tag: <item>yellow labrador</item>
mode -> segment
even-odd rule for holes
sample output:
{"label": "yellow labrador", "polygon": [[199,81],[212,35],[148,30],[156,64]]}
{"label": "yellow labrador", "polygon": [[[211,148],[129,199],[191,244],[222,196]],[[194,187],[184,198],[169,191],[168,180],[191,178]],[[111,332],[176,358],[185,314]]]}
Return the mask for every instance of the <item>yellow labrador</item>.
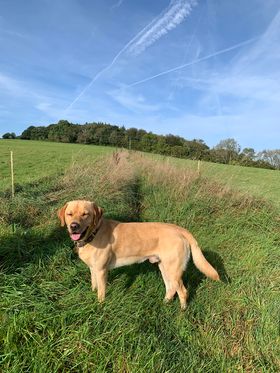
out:
{"label": "yellow labrador", "polygon": [[165,301],[170,301],[177,292],[180,300],[181,308],[186,309],[187,292],[182,280],[182,276],[190,256],[191,251],[195,266],[204,274],[214,280],[219,280],[219,276],[216,271],[204,257],[196,241],[190,232],[176,225],[163,223],[124,223],[112,220],[103,219],[103,210],[92,202],[83,200],[77,200],[66,203],[58,212],[62,227],[66,223],[71,239],[77,243],[79,257],[89,266],[91,273],[92,290],[97,288],[98,299],[101,303],[105,297],[107,273],[109,269],[141,262],[148,260],[152,263],[158,263],[166,288]]}

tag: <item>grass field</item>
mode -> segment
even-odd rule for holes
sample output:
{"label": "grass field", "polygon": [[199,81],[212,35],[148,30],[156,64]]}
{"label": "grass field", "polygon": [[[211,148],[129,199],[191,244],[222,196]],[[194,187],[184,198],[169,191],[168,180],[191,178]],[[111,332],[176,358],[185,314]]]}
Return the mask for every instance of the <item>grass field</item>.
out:
{"label": "grass field", "polygon": [[65,168],[76,162],[87,159],[89,162],[97,156],[113,151],[113,148],[101,146],[89,146],[74,144],[68,144],[38,141],[20,140],[0,140],[0,188],[7,188],[10,184],[10,151],[13,150],[15,182],[22,185],[23,184],[33,182],[45,176],[58,175],[64,172]]}
{"label": "grass field", "polygon": [[[21,140],[0,140],[0,188],[7,188],[10,184],[10,150],[14,150],[15,176],[15,182],[20,184],[32,182],[45,176],[56,175],[63,173],[66,167],[74,163],[86,160],[90,162],[98,156],[109,153],[116,149],[110,147],[59,143]],[[275,170],[271,170],[220,164],[208,162],[201,162],[200,166],[201,176],[212,179],[231,188],[237,189],[245,193],[269,200],[280,209],[279,187],[280,183],[280,172]],[[151,155],[154,159],[163,159],[169,161],[173,164],[186,170],[197,171],[197,161]]]}
{"label": "grass field", "polygon": [[[215,163],[202,161],[200,164],[200,171],[202,176],[208,178],[212,179],[227,186],[227,187],[242,191],[244,193],[268,200],[280,208],[279,186],[280,184],[280,172],[277,170],[271,170],[258,168],[246,167],[235,165],[226,165]],[[198,169],[198,162],[190,160],[174,158],[167,158],[171,163],[183,168],[183,169],[196,170]]]}
{"label": "grass field", "polygon": [[[0,333],[0,364],[2,372],[177,372],[278,372],[280,368],[280,342],[279,329],[280,253],[279,210],[266,201],[242,194],[196,172],[189,167],[174,166],[172,162],[155,159],[139,154],[121,152],[119,162],[109,154],[100,155],[99,147],[46,143],[46,149],[41,143],[0,141],[1,161],[4,154],[8,155],[8,146],[14,145],[15,159],[21,159],[21,171],[17,173],[18,190],[13,202],[5,189],[9,184],[8,174],[1,180],[0,207],[0,303],[1,328]],[[156,266],[149,263],[116,269],[110,273],[108,291],[105,303],[99,306],[95,294],[90,291],[90,273],[73,251],[73,245],[57,220],[56,211],[65,201],[75,198],[86,198],[94,200],[105,209],[105,217],[128,221],[162,221],[175,223],[190,229],[197,239],[207,258],[219,272],[224,281],[215,283],[201,275],[191,262],[183,279],[191,292],[187,311],[180,312],[178,298],[168,306],[163,304],[164,286]],[[28,155],[34,145],[36,158]],[[1,176],[7,164],[1,163]],[[104,153],[112,151],[108,148],[100,148]],[[22,147],[19,158],[17,146]]]}

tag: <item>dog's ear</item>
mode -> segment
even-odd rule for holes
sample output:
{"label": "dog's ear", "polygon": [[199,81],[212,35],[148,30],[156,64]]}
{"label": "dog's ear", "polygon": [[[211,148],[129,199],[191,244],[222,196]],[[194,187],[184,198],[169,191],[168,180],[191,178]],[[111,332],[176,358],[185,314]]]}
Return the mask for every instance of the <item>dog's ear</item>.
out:
{"label": "dog's ear", "polygon": [[103,215],[104,210],[100,207],[93,203],[92,202],[93,216],[93,222],[94,226],[96,226],[100,220]]}
{"label": "dog's ear", "polygon": [[65,211],[67,207],[68,204],[66,203],[62,208],[58,210],[57,214],[60,220],[61,224],[61,226],[65,226]]}

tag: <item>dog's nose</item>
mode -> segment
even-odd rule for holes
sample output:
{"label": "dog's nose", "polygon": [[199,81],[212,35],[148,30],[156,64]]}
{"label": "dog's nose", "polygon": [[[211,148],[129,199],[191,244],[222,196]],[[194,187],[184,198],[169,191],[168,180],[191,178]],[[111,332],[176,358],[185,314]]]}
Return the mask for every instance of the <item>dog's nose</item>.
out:
{"label": "dog's nose", "polygon": [[80,224],[79,224],[76,222],[72,222],[70,225],[71,230],[73,230],[74,231],[79,229],[80,228]]}

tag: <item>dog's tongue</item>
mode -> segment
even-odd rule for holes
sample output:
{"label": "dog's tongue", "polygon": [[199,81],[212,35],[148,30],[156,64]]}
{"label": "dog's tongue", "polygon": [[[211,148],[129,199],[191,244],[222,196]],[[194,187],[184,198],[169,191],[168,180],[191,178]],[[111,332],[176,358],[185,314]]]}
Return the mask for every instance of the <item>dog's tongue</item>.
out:
{"label": "dog's tongue", "polygon": [[79,233],[72,233],[71,235],[71,239],[75,241],[79,240],[81,236],[81,234]]}

